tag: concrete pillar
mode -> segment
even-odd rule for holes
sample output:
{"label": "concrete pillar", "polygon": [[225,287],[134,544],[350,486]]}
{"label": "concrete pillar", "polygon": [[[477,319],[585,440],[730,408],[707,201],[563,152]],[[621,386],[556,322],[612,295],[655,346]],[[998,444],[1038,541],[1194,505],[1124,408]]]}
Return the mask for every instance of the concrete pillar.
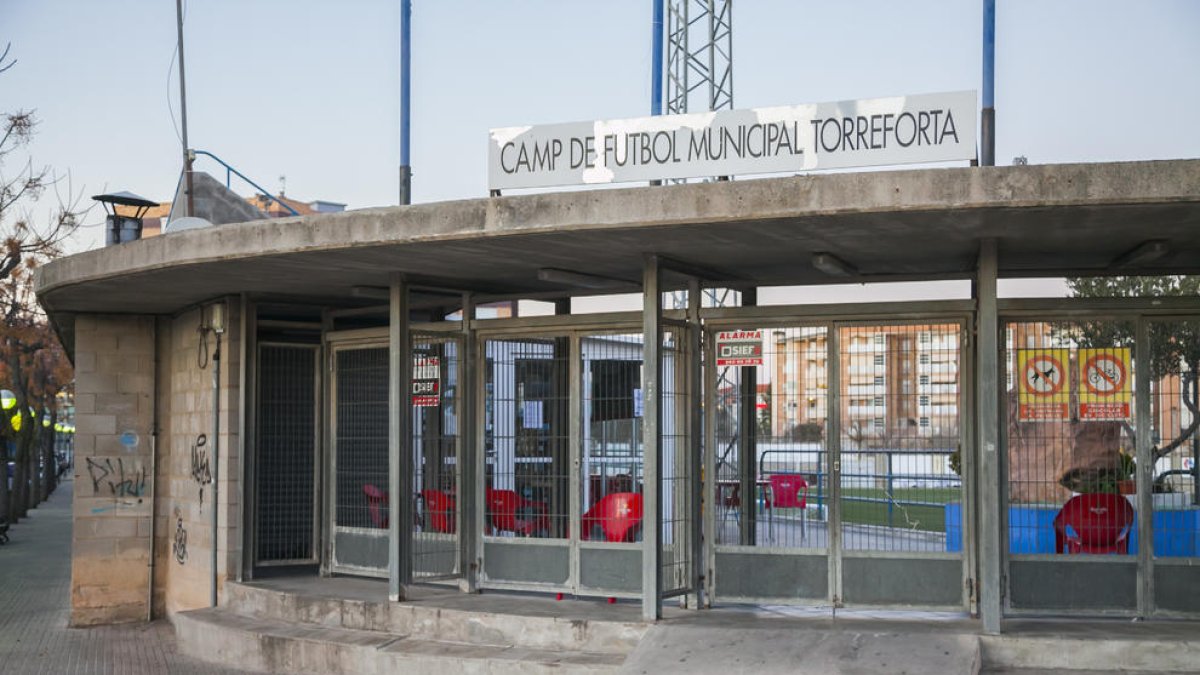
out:
{"label": "concrete pillar", "polygon": [[390,288],[389,352],[390,356],[389,381],[389,596],[392,601],[405,600],[405,590],[412,580],[412,549],[413,519],[412,486],[413,466],[411,430],[411,388],[412,372],[409,287],[402,275],[397,274],[392,277]]}
{"label": "concrete pillar", "polygon": [[644,409],[643,438],[643,515],[642,616],[645,621],[654,621],[661,617],[661,560],[662,556],[661,497],[660,474],[662,446],[661,429],[662,414],[661,395],[662,371],[662,318],[661,269],[657,256],[646,256],[643,273],[643,391]]}
{"label": "concrete pillar", "polygon": [[1001,574],[1003,513],[1000,497],[1001,467],[999,441],[999,409],[998,390],[1000,378],[997,303],[998,246],[995,239],[981,240],[976,280],[974,286],[977,305],[975,352],[976,370],[977,431],[979,540],[979,604],[984,633],[999,634],[1002,608]]}

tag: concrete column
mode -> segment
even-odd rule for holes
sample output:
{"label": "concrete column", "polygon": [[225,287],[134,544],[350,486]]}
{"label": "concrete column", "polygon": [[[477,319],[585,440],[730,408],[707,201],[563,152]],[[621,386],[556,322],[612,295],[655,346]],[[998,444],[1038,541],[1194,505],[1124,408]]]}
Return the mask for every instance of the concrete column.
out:
{"label": "concrete column", "polygon": [[1001,464],[999,454],[999,411],[998,386],[1000,371],[998,335],[997,292],[998,245],[995,239],[985,239],[980,244],[976,282],[974,288],[977,306],[975,343],[977,444],[979,536],[979,587],[980,609],[984,633],[999,634],[1002,609],[1001,533],[1004,521],[1000,496]]}
{"label": "concrete column", "polygon": [[[1153,504],[1152,486],[1154,461],[1154,451],[1151,433],[1137,433],[1135,441],[1137,500],[1137,525],[1139,533],[1138,549],[1135,553],[1138,559],[1137,586],[1138,615],[1144,618],[1152,615],[1155,610]],[[1135,348],[1138,355],[1135,374],[1135,417],[1136,429],[1150,431],[1153,427],[1151,408],[1151,383],[1150,364],[1152,359],[1149,321],[1144,317],[1139,317],[1136,325]]]}
{"label": "concrete column", "polygon": [[150,610],[151,532],[150,470],[152,466],[155,388],[155,322],[153,317],[105,316],[81,316],[76,319],[76,416],[74,514],[71,591],[71,625],[79,626],[144,620]]}
{"label": "concrete column", "polygon": [[643,584],[642,615],[645,621],[656,621],[661,615],[661,568],[662,546],[660,469],[662,448],[661,430],[662,326],[661,271],[658,256],[646,256],[643,272],[643,390],[644,412],[643,437],[643,551],[642,580]]}
{"label": "concrete column", "polygon": [[412,544],[413,524],[412,483],[413,467],[411,429],[411,395],[412,363],[409,321],[410,305],[408,285],[402,275],[394,274],[390,284],[389,358],[389,596],[392,601],[406,600],[406,588],[412,581]]}
{"label": "concrete column", "polygon": [[[738,460],[741,502],[740,515],[740,544],[746,546],[754,546],[757,540],[757,482],[756,419],[757,409],[756,405],[757,371],[755,367],[739,367],[741,376],[740,381],[738,420]],[[757,305],[757,289],[744,289],[742,293],[741,304],[744,308]]]}
{"label": "concrete column", "polygon": [[687,510],[690,526],[689,541],[692,564],[690,584],[694,590],[687,596],[690,608],[697,609],[704,606],[704,581],[707,559],[703,534],[704,528],[702,501],[703,441],[703,385],[702,381],[703,337],[700,316],[702,291],[699,280],[693,278],[688,284],[687,329],[685,333],[687,346],[683,353],[687,361],[687,409],[688,437],[687,462],[689,481],[688,487]]}
{"label": "concrete column", "polygon": [[465,592],[476,592],[478,587],[479,559],[482,526],[476,505],[477,496],[483,493],[479,485],[478,458],[479,451],[476,416],[479,385],[479,363],[477,342],[472,323],[474,319],[474,301],[469,293],[464,293],[462,303],[461,356],[458,387],[459,406],[458,432],[460,441],[456,466],[459,470],[458,501],[458,525],[461,573],[463,578],[460,588]]}

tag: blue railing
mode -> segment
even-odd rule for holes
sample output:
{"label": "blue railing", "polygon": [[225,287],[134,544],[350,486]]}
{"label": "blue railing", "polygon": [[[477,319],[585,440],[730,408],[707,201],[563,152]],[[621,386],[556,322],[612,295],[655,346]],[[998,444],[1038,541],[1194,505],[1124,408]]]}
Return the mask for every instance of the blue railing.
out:
{"label": "blue railing", "polygon": [[231,178],[235,175],[251,186],[268,199],[279,205],[285,209],[292,215],[299,215],[299,213],[292,207],[278,198],[211,152],[200,150],[192,150],[192,153],[197,156],[203,155],[212,159],[224,167],[226,171],[226,187],[231,188]]}

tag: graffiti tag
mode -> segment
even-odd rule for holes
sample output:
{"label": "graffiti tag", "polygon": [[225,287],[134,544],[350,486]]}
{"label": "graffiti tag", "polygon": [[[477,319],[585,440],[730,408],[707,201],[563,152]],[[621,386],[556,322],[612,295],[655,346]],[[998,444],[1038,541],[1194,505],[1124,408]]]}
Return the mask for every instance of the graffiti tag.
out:
{"label": "graffiti tag", "polygon": [[179,509],[175,508],[174,514],[177,519],[177,525],[172,544],[172,552],[177,562],[181,565],[185,563],[188,555],[187,546],[187,531],[184,527],[182,518]]}
{"label": "graffiti tag", "polygon": [[86,462],[89,474],[93,484],[94,491],[99,492],[102,485],[106,485],[114,498],[138,498],[139,503],[146,487],[146,471],[139,463],[131,461],[130,466],[127,468],[122,458],[112,459],[97,460],[87,457]]}
{"label": "graffiti tag", "polygon": [[204,496],[204,486],[212,483],[212,478],[210,460],[206,445],[207,439],[206,434],[200,434],[191,447],[191,453],[190,474],[199,486],[199,501],[202,509]]}

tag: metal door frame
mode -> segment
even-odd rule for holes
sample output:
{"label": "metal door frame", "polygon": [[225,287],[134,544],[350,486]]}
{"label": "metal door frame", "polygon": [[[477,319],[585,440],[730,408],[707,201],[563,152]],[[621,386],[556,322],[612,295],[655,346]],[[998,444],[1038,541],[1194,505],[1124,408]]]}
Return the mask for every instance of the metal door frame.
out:
{"label": "metal door frame", "polygon": [[[249,489],[254,493],[252,514],[249,523],[251,549],[249,557],[253,568],[300,565],[316,565],[321,563],[323,518],[321,501],[323,476],[322,447],[323,428],[322,399],[324,380],[321,366],[323,359],[323,345],[318,343],[289,342],[276,340],[256,341],[254,345],[253,378],[255,389],[252,393],[255,422],[253,444],[254,483]],[[311,350],[314,361],[313,461],[312,507],[313,511],[310,554],[307,558],[261,561],[258,557],[258,518],[261,507],[257,494],[259,474],[257,470],[260,465],[259,452],[262,429],[260,409],[261,401],[260,388],[262,384],[261,367],[261,351],[270,347]]]}
{"label": "metal door frame", "polygon": [[[589,336],[604,334],[642,334],[641,312],[616,313],[487,320],[474,321],[479,376],[474,384],[476,400],[475,456],[477,483],[474,491],[478,557],[480,561],[479,587],[508,590],[570,593],[578,596],[641,598],[641,590],[620,591],[583,587],[579,581],[583,549],[636,551],[640,562],[642,545],[638,543],[583,542],[580,537],[582,518],[582,468],[583,358],[582,341]],[[563,539],[512,538],[486,536],[486,503],[484,497],[486,482],[485,429],[486,419],[487,341],[522,340],[567,339],[568,352],[565,356],[568,370],[568,459],[567,464],[569,492],[568,500],[569,536]],[[497,580],[485,578],[487,544],[563,548],[567,550],[567,578],[565,583]]]}
{"label": "metal door frame", "polygon": [[[705,351],[704,397],[706,410],[716,410],[715,333],[724,329],[826,327],[827,430],[824,439],[825,471],[830,483],[827,547],[769,547],[716,544],[716,508],[707,508],[704,520],[707,570],[705,589],[711,603],[742,602],[838,607],[846,606],[843,600],[841,563],[845,556],[841,543],[840,430],[841,414],[839,329],[844,327],[909,325],[951,323],[960,326],[958,404],[960,455],[962,459],[963,547],[959,553],[910,552],[852,552],[852,558],[962,559],[962,603],[949,609],[966,610],[974,605],[976,530],[975,470],[972,397],[969,390],[974,373],[970,334],[974,311],[973,301],[937,301],[857,304],[799,305],[702,309]],[[741,596],[722,597],[717,582],[717,554],[721,552],[759,556],[824,556],[828,565],[828,593],[824,599]],[[705,477],[715,477],[716,430],[713,415],[705,415]],[[709,506],[716,503],[715,480],[705,480],[704,499]],[[913,605],[869,604],[864,607],[912,609]]]}
{"label": "metal door frame", "polygon": [[[1093,609],[1023,608],[1012,606],[1012,561],[1008,517],[1009,496],[1008,491],[1009,461],[1007,424],[1000,424],[1000,482],[1002,603],[1001,610],[1005,616],[1019,617],[1044,615],[1138,617],[1147,618],[1195,618],[1199,612],[1183,612],[1158,609],[1155,599],[1155,567],[1194,567],[1200,558],[1156,558],[1154,554],[1153,503],[1150,487],[1154,462],[1148,434],[1137,434],[1135,453],[1138,467],[1137,513],[1139,534],[1139,550],[1124,556],[1087,556],[1071,562],[1106,565],[1133,564],[1136,569],[1136,605],[1132,608]],[[1160,297],[1156,298],[1067,298],[999,300],[998,305],[998,338],[1002,356],[1008,358],[1005,332],[1009,323],[1109,321],[1124,321],[1135,325],[1134,346],[1150,343],[1148,327],[1151,322],[1189,321],[1200,324],[1200,299],[1185,297]],[[1138,428],[1152,428],[1149,368],[1136,368],[1134,376],[1134,419]],[[1024,554],[1016,556],[1017,562],[1062,561],[1059,555]],[[999,376],[1001,420],[1007,419],[1007,402],[1004,393],[1005,379]]]}
{"label": "metal door frame", "polygon": [[[461,322],[453,322],[447,326],[436,324],[411,324],[409,354],[414,354],[413,347],[419,341],[456,344],[458,364],[455,381],[455,407],[457,419],[458,437],[455,460],[454,479],[456,497],[455,518],[455,533],[450,535],[438,533],[413,532],[413,573],[414,581],[423,583],[458,580],[466,575],[460,538],[464,532],[463,471],[464,458],[470,461],[465,441],[468,437],[463,432],[473,421],[464,417],[462,403],[468,395],[463,384],[466,367],[466,340],[462,334]],[[418,542],[423,540],[453,542],[455,563],[453,572],[442,574],[422,575],[418,573],[415,558],[418,551]],[[406,445],[407,451],[412,452],[412,438]],[[442,384],[443,388],[448,378],[448,368],[446,368],[446,378]],[[412,481],[416,475],[414,463],[414,474],[407,479]],[[442,401],[446,400],[443,394]]]}
{"label": "metal door frame", "polygon": [[[324,438],[325,442],[324,480],[325,484],[324,514],[322,521],[325,525],[322,542],[321,575],[344,574],[388,579],[389,573],[387,562],[379,569],[335,564],[335,539],[337,495],[337,379],[336,360],[339,352],[362,349],[389,349],[386,328],[326,332],[322,338],[329,377],[324,378],[327,406]],[[387,529],[382,529],[383,535],[391,544]]]}

